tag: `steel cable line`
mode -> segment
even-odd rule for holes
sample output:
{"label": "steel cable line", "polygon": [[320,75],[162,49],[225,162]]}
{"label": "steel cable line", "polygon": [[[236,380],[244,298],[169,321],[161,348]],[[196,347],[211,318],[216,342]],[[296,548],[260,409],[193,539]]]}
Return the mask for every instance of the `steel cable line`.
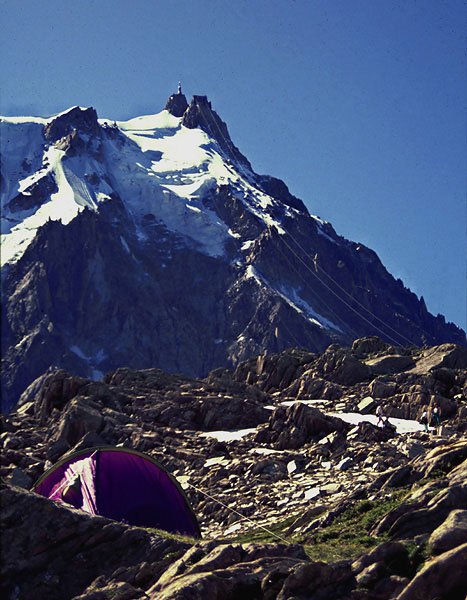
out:
{"label": "steel cable line", "polygon": [[[353,312],[384,336],[399,346],[400,342],[387,333],[382,330],[375,324],[370,321],[342,298],[320,278],[317,274],[313,272],[305,261],[295,253],[293,249],[282,238],[287,247],[321,283],[325,287]],[[397,331],[370,311],[343,288],[323,269],[317,265],[333,282],[337,286],[368,313],[392,331],[402,339],[413,345],[413,342]],[[211,121],[214,123],[222,138],[235,156],[232,143],[227,139],[212,115],[210,114]],[[288,230],[287,233],[291,238],[309,258],[311,258],[301,246],[294,238]],[[238,166],[249,183],[249,178],[238,161],[236,161]],[[199,105],[203,114],[204,114],[204,107]]]}
{"label": "steel cable line", "polygon": [[344,304],[358,316],[365,321],[371,326],[384,336],[393,342],[397,345],[400,345],[398,341],[393,338],[393,337],[386,333],[360,313],[323,281],[309,266],[293,249],[285,240],[282,236],[281,238],[282,240],[287,247],[300,261],[305,267],[318,281]]}
{"label": "steel cable line", "polygon": [[286,539],[275,533],[271,530],[260,524],[254,521],[245,515],[244,515],[237,510],[230,507],[221,501],[192,484],[188,482],[185,483],[198,492],[222,506],[231,512],[252,523],[256,526],[264,530],[269,534],[280,540],[288,545],[291,543]]}
{"label": "steel cable line", "polygon": [[[349,330],[355,337],[355,339],[359,337],[356,331],[347,324],[345,322],[338,314],[329,307],[329,305],[322,300],[316,291],[311,288],[311,292],[317,297],[318,301],[322,303],[333,316],[334,317],[341,322],[345,329]],[[287,255],[278,247],[277,248],[280,253],[286,260],[306,286],[308,283],[304,278],[302,274],[296,268]]]}
{"label": "steel cable line", "polygon": [[[353,296],[343,287],[317,263],[316,264],[317,268],[321,271],[342,291],[352,300],[362,308],[369,314],[396,334],[410,344],[414,344],[414,342],[396,330],[387,323],[381,319],[375,314],[361,303],[358,299]],[[291,238],[302,251],[303,253],[311,259],[311,256],[307,252],[290,232],[288,232],[289,237]]]}

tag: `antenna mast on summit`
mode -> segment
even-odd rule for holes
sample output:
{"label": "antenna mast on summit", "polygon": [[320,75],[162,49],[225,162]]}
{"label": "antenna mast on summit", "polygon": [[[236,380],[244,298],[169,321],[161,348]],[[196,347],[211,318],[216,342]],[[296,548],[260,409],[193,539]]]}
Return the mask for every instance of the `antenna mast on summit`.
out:
{"label": "antenna mast on summit", "polygon": [[180,80],[178,83],[178,88],[177,92],[178,94],[182,94],[182,86]]}

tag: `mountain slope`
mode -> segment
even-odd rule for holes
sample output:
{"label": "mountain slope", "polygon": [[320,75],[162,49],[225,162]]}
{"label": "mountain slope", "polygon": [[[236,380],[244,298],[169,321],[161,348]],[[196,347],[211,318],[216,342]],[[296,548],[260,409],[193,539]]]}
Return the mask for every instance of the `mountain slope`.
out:
{"label": "mountain slope", "polygon": [[465,344],[465,334],[457,327],[429,314],[424,303],[388,273],[374,252],[337,235],[331,225],[309,214],[303,203],[290,194],[285,184],[273,177],[258,175],[231,140],[227,128],[205,96],[195,96],[189,105],[181,92],[171,96],[164,111],[118,123],[98,118],[95,109],[76,107],[50,118],[2,118],[2,314],[4,403],[7,409],[30,382],[52,364],[92,378],[123,365],[136,368],[157,367],[194,376],[206,374],[210,369],[236,363],[253,355],[299,345],[318,351],[335,341],[346,344],[363,335],[378,335],[395,345],[450,342]]}

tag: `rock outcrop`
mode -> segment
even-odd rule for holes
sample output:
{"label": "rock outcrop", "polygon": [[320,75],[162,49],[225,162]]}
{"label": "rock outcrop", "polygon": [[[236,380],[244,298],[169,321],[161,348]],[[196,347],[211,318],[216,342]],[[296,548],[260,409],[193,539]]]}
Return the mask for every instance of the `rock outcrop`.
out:
{"label": "rock outcrop", "polygon": [[[26,390],[15,412],[2,418],[0,473],[5,482],[2,487],[2,595],[11,600],[19,598],[101,600],[116,598],[177,598],[181,600],[255,598],[262,600],[305,598],[345,600],[387,600],[397,598],[461,599],[467,590],[461,572],[464,560],[467,450],[462,413],[464,400],[457,398],[455,412],[442,412],[442,431],[425,433],[413,422],[402,423],[408,430],[377,426],[374,414],[355,412],[358,404],[373,412],[379,403],[387,412],[399,403],[402,388],[409,404],[423,406],[424,393],[452,402],[467,374],[464,369],[443,366],[440,378],[431,371],[391,373],[387,382],[397,383],[390,394],[368,403],[368,389],[374,375],[349,386],[332,380],[349,351],[332,346],[323,354],[294,351],[247,361],[234,371],[216,370],[203,380],[170,374],[158,369],[117,369],[99,383],[58,370],[47,372]],[[56,461],[77,449],[117,444],[147,453],[172,472],[186,491],[202,528],[203,539],[199,541],[130,526],[57,505],[31,492],[34,482]],[[326,384],[338,386],[338,397],[293,401],[289,395],[296,381],[310,380],[315,371]],[[392,350],[373,341],[356,345],[361,363],[391,354]],[[409,354],[415,362],[428,350],[412,349]],[[344,422],[350,409],[359,425]],[[362,347],[376,349],[363,354]]]}
{"label": "rock outcrop", "polygon": [[182,117],[189,106],[185,96],[180,89],[177,93],[171,95],[168,100],[165,107],[166,110],[176,117]]}

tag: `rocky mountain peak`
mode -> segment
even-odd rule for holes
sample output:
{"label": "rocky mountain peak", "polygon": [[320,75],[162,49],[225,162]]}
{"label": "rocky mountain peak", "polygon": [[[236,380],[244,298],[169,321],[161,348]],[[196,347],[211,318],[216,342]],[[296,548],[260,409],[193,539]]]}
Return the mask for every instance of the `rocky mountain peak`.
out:
{"label": "rocky mountain peak", "polygon": [[44,132],[44,136],[46,140],[52,143],[76,131],[86,134],[97,134],[99,130],[98,118],[96,110],[92,107],[84,108],[76,106],[63,113],[58,115],[45,126]]}
{"label": "rocky mountain peak", "polygon": [[[181,88],[169,100],[169,110],[100,126],[95,109],[75,107],[48,119],[4,119],[0,126],[9,146],[8,155],[2,152],[2,283],[3,399],[5,410],[12,408],[25,388],[51,365],[97,380],[116,367],[159,368],[192,376],[205,376],[211,369],[236,365],[252,356],[299,346],[311,352],[322,351],[334,342],[348,346],[358,337],[379,335],[393,347],[416,343],[466,343],[465,332],[428,313],[425,304],[388,273],[374,252],[339,236],[329,224],[310,214],[302,201],[292,195],[283,181],[256,173],[232,142],[227,128],[206,96],[194,96],[188,107]],[[350,381],[357,366],[359,375],[367,375],[366,365],[355,365],[354,357],[343,353],[322,358],[324,372],[338,367],[341,383]],[[409,356],[394,356],[391,365],[410,364]]]}
{"label": "rocky mountain peak", "polygon": [[188,107],[188,103],[186,98],[181,89],[181,83],[178,87],[177,93],[172,94],[169,98],[164,108],[174,116],[178,118],[183,116]]}
{"label": "rocky mountain peak", "polygon": [[228,157],[233,160],[239,162],[251,170],[252,167],[248,160],[233,143],[226,124],[213,109],[212,104],[206,95],[194,95],[193,98],[183,116],[182,122],[185,127],[192,129],[199,127],[205,131],[211,138],[215,139]]}

